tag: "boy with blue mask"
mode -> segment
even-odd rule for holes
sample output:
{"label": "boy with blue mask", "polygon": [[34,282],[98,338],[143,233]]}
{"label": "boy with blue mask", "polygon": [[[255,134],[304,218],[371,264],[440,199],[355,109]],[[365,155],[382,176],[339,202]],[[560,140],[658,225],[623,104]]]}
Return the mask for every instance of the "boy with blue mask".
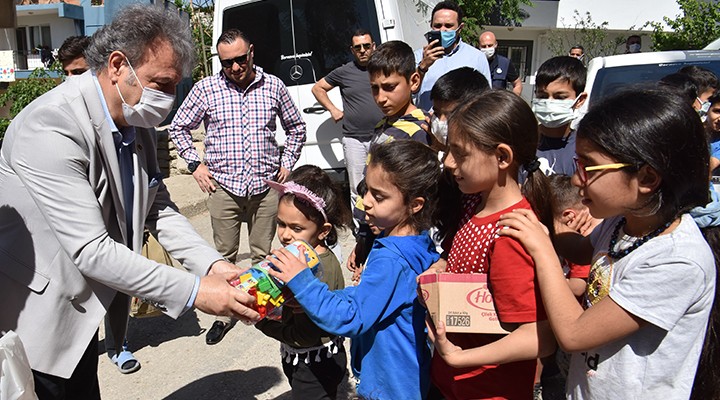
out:
{"label": "boy with blue mask", "polygon": [[[426,110],[431,110],[433,104],[430,98],[430,91],[438,78],[450,71],[463,67],[470,67],[481,73],[491,83],[491,76],[487,57],[479,50],[461,40],[460,33],[464,27],[462,9],[454,1],[441,1],[432,9],[430,25],[431,30],[428,34],[429,43],[421,49],[415,50],[415,60],[417,67],[417,71],[422,80],[419,88],[414,91],[416,98],[415,104],[420,108]],[[439,32],[440,39],[434,38],[431,33],[435,35]]]}
{"label": "boy with blue mask", "polygon": [[532,108],[539,123],[539,140],[536,154],[541,163],[541,168],[546,175],[561,174],[572,176],[575,172],[575,165],[573,159],[575,155],[575,133],[572,123],[587,97],[584,91],[586,79],[586,69],[580,60],[567,56],[559,56],[548,60],[540,66],[536,76],[535,97],[532,102]]}

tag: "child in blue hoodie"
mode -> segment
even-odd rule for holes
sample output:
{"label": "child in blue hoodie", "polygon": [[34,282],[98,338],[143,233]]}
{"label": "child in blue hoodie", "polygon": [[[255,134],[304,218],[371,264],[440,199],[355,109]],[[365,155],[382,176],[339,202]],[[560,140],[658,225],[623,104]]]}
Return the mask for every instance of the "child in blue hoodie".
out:
{"label": "child in blue hoodie", "polygon": [[385,228],[370,250],[360,285],[331,292],[326,285],[314,277],[304,262],[304,254],[299,258],[282,249],[273,252],[278,259],[273,261],[278,270],[270,273],[286,282],[307,314],[318,326],[329,333],[353,338],[351,353],[353,370],[362,372],[356,392],[364,399],[420,399],[426,396],[429,383],[429,368],[430,354],[424,329],[425,309],[418,303],[416,277],[439,258],[434,245],[426,230],[432,225],[432,217],[437,201],[437,184],[440,174],[440,168],[436,153],[427,146],[415,141],[401,140],[378,145],[372,148],[366,175],[367,191],[363,199],[368,222]]}

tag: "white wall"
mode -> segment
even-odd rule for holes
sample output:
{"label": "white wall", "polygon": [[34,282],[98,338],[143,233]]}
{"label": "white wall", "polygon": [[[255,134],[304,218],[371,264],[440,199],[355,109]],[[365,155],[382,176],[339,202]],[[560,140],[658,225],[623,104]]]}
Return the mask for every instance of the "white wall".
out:
{"label": "white wall", "polygon": [[676,0],[561,0],[559,1],[533,1],[533,7],[523,6],[521,7],[531,15],[521,24],[527,28],[551,27],[560,28],[574,25],[575,9],[584,17],[586,12],[590,13],[592,20],[598,24],[607,21],[609,30],[620,30],[639,29],[648,21],[662,22],[665,16],[673,18],[681,13]]}
{"label": "white wall", "polygon": [[529,18],[525,19],[522,23],[523,28],[544,28],[555,27],[558,22],[558,10],[560,1],[534,1],[532,7],[521,5],[521,8],[529,14]]}
{"label": "white wall", "polygon": [[[607,21],[609,30],[619,30],[638,29],[648,21],[662,22],[665,16],[672,18],[681,13],[676,0],[604,0],[600,1],[592,0],[560,0],[558,11],[558,23],[562,17],[566,22],[573,21],[574,10],[578,10],[582,16],[588,11],[596,23]],[[556,27],[563,27],[561,23]]]}
{"label": "white wall", "polygon": [[73,19],[67,18],[59,18],[56,13],[54,14],[33,15],[18,17],[17,19],[18,27],[29,26],[50,26],[51,38],[52,43],[51,47],[55,49],[59,48],[67,37],[76,35],[75,24]]}

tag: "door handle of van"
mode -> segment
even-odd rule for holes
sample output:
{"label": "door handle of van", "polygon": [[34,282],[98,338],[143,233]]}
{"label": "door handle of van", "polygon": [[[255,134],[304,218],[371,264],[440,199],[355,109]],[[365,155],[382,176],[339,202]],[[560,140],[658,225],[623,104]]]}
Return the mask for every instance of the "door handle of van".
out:
{"label": "door handle of van", "polygon": [[313,114],[320,114],[326,111],[327,111],[323,106],[319,105],[320,106],[315,106],[304,108],[303,111],[304,113]]}

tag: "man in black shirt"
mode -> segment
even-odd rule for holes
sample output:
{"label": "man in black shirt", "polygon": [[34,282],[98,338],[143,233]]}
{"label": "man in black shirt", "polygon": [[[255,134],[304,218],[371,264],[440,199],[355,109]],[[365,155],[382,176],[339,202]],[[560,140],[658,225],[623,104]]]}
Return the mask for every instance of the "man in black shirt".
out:
{"label": "man in black shirt", "polygon": [[507,89],[508,83],[512,83],[512,90],[516,95],[521,95],[522,91],[522,82],[517,71],[508,58],[496,53],[498,44],[495,35],[490,31],[485,31],[480,35],[479,42],[479,49],[487,56],[490,68],[492,79],[491,86],[495,89]]}
{"label": "man in black shirt", "polygon": [[[350,46],[354,59],[330,72],[327,76],[319,80],[312,88],[312,92],[320,104],[324,106],[330,113],[335,122],[342,120],[343,144],[344,157],[349,179],[351,194],[352,210],[357,200],[357,185],[362,180],[370,144],[375,126],[384,116],[374,101],[370,86],[370,80],[366,67],[371,54],[376,48],[369,31],[360,29],[353,33]],[[329,98],[328,92],[334,88],[339,86],[343,105],[343,110],[338,109]]]}

